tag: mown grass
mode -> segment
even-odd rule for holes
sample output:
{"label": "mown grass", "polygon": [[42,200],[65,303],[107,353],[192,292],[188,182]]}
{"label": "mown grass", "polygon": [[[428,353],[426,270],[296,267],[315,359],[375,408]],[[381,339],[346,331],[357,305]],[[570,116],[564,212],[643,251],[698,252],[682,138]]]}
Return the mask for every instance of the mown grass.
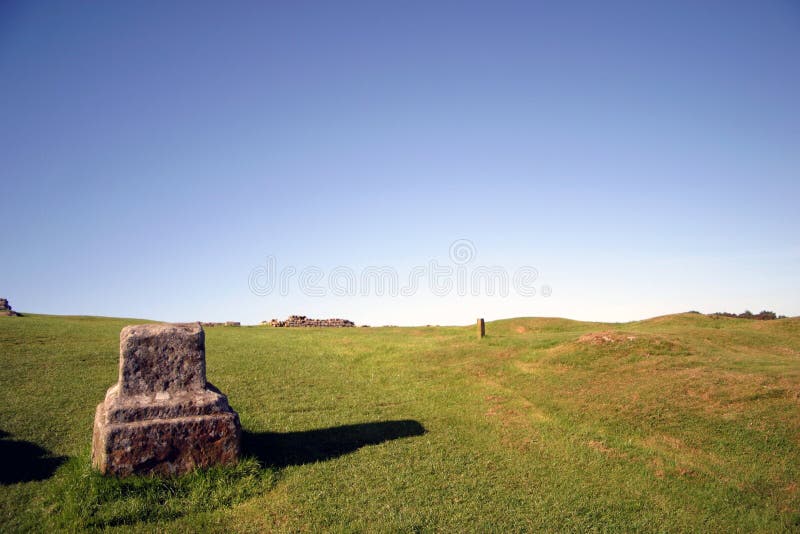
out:
{"label": "mown grass", "polygon": [[800,530],[800,318],[761,322],[683,314],[624,324],[587,323],[557,319],[524,318],[488,323],[486,339],[476,340],[474,327],[335,329],[207,328],[208,379],[228,395],[245,428],[245,458],[237,467],[217,468],[174,479],[101,477],[88,467],[93,410],[117,375],[119,329],[135,320],[31,315],[0,320],[0,420],[3,474],[0,489],[0,521],[3,530],[264,531],[463,531],[594,530],[772,532]]}

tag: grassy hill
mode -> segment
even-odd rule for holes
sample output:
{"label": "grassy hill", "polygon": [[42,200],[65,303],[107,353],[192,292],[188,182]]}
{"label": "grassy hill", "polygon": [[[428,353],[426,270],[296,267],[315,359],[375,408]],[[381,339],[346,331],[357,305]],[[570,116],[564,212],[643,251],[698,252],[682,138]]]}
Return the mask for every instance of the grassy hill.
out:
{"label": "grassy hill", "polygon": [[524,318],[487,323],[487,338],[476,340],[474,327],[312,329],[207,328],[207,378],[226,393],[242,420],[246,458],[235,468],[213,469],[176,479],[105,479],[88,468],[94,409],[117,377],[119,331],[130,319],[25,315],[19,318],[0,318],[0,520],[3,530],[107,528],[124,530],[301,531],[520,531],[524,530],[781,531],[800,529],[800,318],[757,322],[687,313],[622,324],[587,323],[560,319]]}

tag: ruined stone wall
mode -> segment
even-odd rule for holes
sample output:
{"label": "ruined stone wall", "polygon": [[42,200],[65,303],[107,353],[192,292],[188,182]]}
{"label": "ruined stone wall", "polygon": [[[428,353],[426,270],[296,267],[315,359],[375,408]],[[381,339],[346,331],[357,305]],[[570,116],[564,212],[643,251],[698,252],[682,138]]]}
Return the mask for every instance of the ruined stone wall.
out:
{"label": "ruined stone wall", "polygon": [[305,316],[296,315],[292,315],[284,321],[281,321],[277,319],[272,319],[268,324],[273,327],[329,327],[333,328],[354,327],[355,325],[352,321],[338,318],[324,319],[312,319]]}
{"label": "ruined stone wall", "polygon": [[0,316],[18,316],[19,314],[13,310],[7,299],[3,298],[0,298]]}

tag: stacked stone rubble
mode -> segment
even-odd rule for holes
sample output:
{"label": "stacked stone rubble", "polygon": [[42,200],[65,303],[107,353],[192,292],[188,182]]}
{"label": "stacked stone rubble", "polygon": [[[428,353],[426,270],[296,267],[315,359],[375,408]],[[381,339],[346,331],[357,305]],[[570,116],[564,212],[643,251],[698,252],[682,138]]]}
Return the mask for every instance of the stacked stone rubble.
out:
{"label": "stacked stone rubble", "polygon": [[269,325],[275,327],[326,327],[333,328],[354,327],[355,325],[352,321],[338,318],[322,319],[314,319],[298,315],[292,315],[284,321],[273,319],[269,322]]}
{"label": "stacked stone rubble", "polygon": [[0,316],[18,316],[19,314],[13,310],[7,299],[3,298],[0,298]]}

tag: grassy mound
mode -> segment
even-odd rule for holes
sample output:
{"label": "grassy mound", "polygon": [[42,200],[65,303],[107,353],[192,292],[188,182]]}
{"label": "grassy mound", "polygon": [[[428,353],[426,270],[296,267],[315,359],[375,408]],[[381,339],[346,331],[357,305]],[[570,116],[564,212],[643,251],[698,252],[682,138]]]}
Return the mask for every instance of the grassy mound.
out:
{"label": "grassy mound", "polygon": [[524,318],[487,323],[487,338],[476,340],[474,327],[334,329],[275,329],[255,327],[207,329],[207,377],[228,395],[244,426],[245,459],[236,467],[216,468],[173,479],[138,477],[122,480],[100,477],[88,467],[93,411],[117,376],[119,330],[137,320],[29,315],[0,322],[0,520],[6,530],[116,529],[146,531],[493,530],[779,531],[800,529],[800,318],[752,322],[690,313],[622,324],[592,323],[556,319]]}

